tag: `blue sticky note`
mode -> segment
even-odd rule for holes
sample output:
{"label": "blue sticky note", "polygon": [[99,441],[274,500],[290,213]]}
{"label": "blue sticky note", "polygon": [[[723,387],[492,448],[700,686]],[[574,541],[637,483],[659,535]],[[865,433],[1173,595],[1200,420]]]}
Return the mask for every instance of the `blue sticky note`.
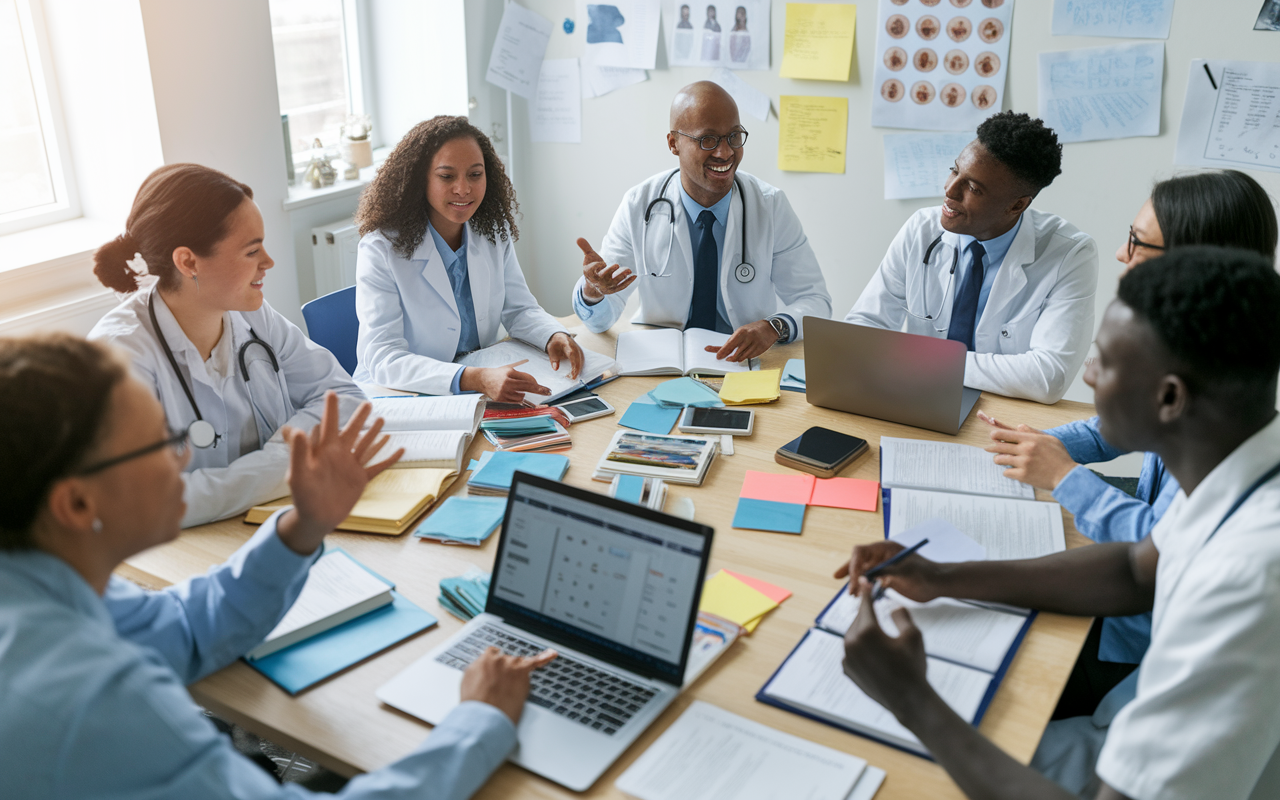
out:
{"label": "blue sticky note", "polygon": [[801,534],[806,505],[797,504],[740,497],[732,524],[734,528]]}
{"label": "blue sticky note", "polygon": [[448,497],[440,507],[433,511],[414,532],[415,537],[465,542],[478,545],[494,532],[502,522],[506,504],[506,499],[487,497]]}
{"label": "blue sticky note", "polygon": [[554,480],[562,479],[569,466],[569,461],[566,455],[501,451],[483,454],[479,470],[474,473],[468,483],[489,488],[497,488],[509,490],[515,471],[522,471]]}
{"label": "blue sticky note", "polygon": [[629,405],[626,411],[618,422],[620,426],[655,434],[668,434],[682,412],[682,407],[666,407],[651,403],[641,402],[637,400]]}
{"label": "blue sticky note", "polygon": [[691,406],[696,407],[723,407],[724,404],[715,390],[689,377],[683,377],[662,383],[649,392],[649,396],[660,405],[679,407]]}
{"label": "blue sticky note", "polygon": [[645,480],[643,477],[634,475],[619,475],[617,487],[614,498],[635,504],[639,504],[642,499]]}

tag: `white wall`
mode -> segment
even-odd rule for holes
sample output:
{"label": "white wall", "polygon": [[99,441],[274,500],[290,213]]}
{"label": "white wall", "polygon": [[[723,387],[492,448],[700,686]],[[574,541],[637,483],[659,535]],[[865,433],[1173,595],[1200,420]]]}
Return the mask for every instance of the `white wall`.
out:
{"label": "white wall", "polygon": [[299,282],[290,220],[282,205],[286,195],[285,159],[268,3],[263,0],[218,0],[214,2],[174,2],[170,0],[140,0],[164,163],[195,162],[219,169],[252,187],[264,220],[266,248],[276,262],[263,288],[270,305],[301,326]]}
{"label": "white wall", "polygon": [[[666,68],[665,46],[659,44],[658,69],[650,72],[650,80],[583,103],[583,144],[529,144],[525,100],[514,98],[516,146],[515,182],[523,213],[518,253],[532,289],[551,313],[570,313],[569,290],[580,271],[581,256],[574,243],[579,235],[599,243],[625,190],[651,174],[677,165],[665,146],[668,102],[680,86],[709,76],[709,69]],[[842,315],[858,297],[900,225],[914,210],[939,201],[883,201],[882,129],[870,127],[870,99],[878,5],[870,0],[858,3],[856,65],[849,83],[784,79],[779,76],[786,3],[772,2],[772,70],[738,74],[773,99],[775,110],[782,93],[849,97],[848,161],[845,175],[783,173],[776,168],[778,121],[773,115],[766,124],[744,115],[751,139],[742,168],[784,189],[804,224],[832,291],[836,315]],[[1259,0],[1177,0],[1166,52],[1161,132],[1160,136],[1065,145],[1063,175],[1037,199],[1036,206],[1061,215],[1096,237],[1102,257],[1097,306],[1099,318],[1114,294],[1120,266],[1111,258],[1154,181],[1174,174],[1173,156],[1190,59],[1201,57],[1275,61],[1280,54],[1280,33],[1252,32]],[[1051,0],[1018,0],[1013,17],[1007,108],[1037,114],[1037,53],[1107,44],[1126,40],[1051,36]],[[482,99],[476,118],[504,119],[500,91],[477,92],[488,59],[503,0],[469,0],[468,28],[479,19],[489,26],[479,47],[468,53],[474,94]],[[527,0],[524,4],[554,22],[547,58],[580,56],[583,36],[566,36],[560,28],[564,17],[575,18],[580,32],[585,26],[572,0]],[[1280,198],[1280,174],[1252,172],[1274,197]],[[1078,379],[1067,397],[1091,401],[1092,394]]]}

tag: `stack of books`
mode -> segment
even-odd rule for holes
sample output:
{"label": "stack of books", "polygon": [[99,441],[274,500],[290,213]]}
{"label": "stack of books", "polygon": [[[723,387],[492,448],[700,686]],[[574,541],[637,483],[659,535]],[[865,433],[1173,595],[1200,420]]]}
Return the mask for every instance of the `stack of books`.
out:
{"label": "stack of books", "polygon": [[497,450],[517,452],[560,452],[570,449],[571,441],[567,429],[548,414],[500,419],[485,419],[479,425],[486,438]]}
{"label": "stack of books", "polygon": [[471,465],[473,473],[467,484],[469,495],[488,496],[505,496],[509,493],[514,473],[520,471],[559,481],[569,469],[569,459],[563,455],[538,453],[520,453],[500,451],[483,453],[479,461],[473,461]]}
{"label": "stack of books", "polygon": [[473,567],[461,576],[441,580],[438,601],[447,611],[466,622],[484,611],[490,586],[490,574]]}
{"label": "stack of books", "polygon": [[403,446],[405,452],[394,468],[441,468],[460,472],[465,452],[485,412],[485,402],[482,395],[456,395],[439,397],[413,396],[378,397],[372,400],[373,411],[370,419],[381,417],[390,440],[381,451],[385,456]]}

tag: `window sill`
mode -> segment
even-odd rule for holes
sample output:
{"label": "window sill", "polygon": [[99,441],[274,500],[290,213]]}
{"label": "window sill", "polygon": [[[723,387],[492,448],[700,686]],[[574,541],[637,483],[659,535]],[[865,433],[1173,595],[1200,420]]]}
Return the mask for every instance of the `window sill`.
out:
{"label": "window sill", "polygon": [[118,229],[100,221],[82,217],[77,219],[45,226],[0,237],[0,273],[5,274],[55,265],[68,260],[78,261],[91,257],[98,247],[122,233],[123,229]]}
{"label": "window sill", "polygon": [[299,176],[295,184],[288,187],[288,194],[282,208],[287,212],[324,202],[349,196],[358,195],[373,179],[382,162],[390,152],[391,147],[382,147],[373,151],[374,162],[372,166],[360,170],[358,179],[349,180],[338,179],[333,185],[314,189],[302,182],[301,175],[306,169],[306,164],[300,165],[296,171]]}

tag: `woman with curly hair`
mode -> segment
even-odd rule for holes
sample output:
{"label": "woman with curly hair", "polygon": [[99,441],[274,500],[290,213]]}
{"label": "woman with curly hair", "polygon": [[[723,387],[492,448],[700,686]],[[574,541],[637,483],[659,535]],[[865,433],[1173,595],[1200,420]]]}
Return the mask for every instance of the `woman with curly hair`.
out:
{"label": "woman with curly hair", "polygon": [[533,377],[516,369],[520,363],[490,368],[465,367],[452,363],[458,356],[498,342],[500,323],[513,337],[545,349],[554,369],[567,359],[571,378],[578,377],[584,354],[562,326],[543,310],[528,288],[512,246],[517,237],[515,192],[488,138],[464,117],[439,116],[416,125],[397,145],[362,198],[357,216],[362,238],[358,247],[356,304],[359,320],[357,381],[437,395],[475,391],[501,402],[519,402],[525,393],[550,394]]}

